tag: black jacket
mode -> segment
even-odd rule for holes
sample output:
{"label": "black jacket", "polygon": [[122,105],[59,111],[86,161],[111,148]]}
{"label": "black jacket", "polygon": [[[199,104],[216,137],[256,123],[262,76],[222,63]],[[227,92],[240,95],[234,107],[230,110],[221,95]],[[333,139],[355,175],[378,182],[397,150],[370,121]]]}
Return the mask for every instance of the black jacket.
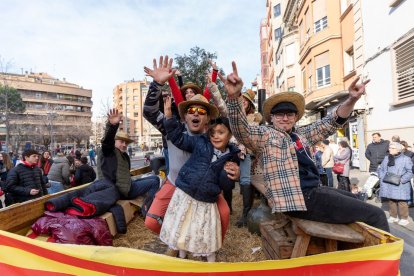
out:
{"label": "black jacket", "polygon": [[74,180],[75,180],[76,185],[79,185],[88,183],[93,182],[96,178],[96,174],[93,168],[87,164],[83,164],[77,168],[75,174]]}
{"label": "black jacket", "polygon": [[[7,176],[6,185],[6,190],[12,197],[14,202],[22,202],[37,198],[42,196],[48,194],[46,184],[43,179],[41,170],[38,166],[30,167],[22,163],[15,167],[10,170]],[[33,189],[38,189],[39,193],[36,195],[30,195],[30,191]]]}
{"label": "black jacket", "polygon": [[378,168],[378,167],[382,162],[385,157],[388,153],[389,141],[386,141],[381,139],[380,142],[376,143],[372,142],[374,143],[369,144],[366,150],[365,155],[366,157],[370,162],[369,172],[376,172]]}
{"label": "black jacket", "polygon": [[192,153],[189,159],[181,169],[175,183],[175,185],[193,198],[200,201],[213,203],[217,201],[218,196],[222,190],[226,190],[233,187],[234,183],[227,176],[223,168],[227,161],[239,162],[237,155],[240,150],[235,146],[229,143],[229,153],[223,155],[215,161],[211,163],[214,153],[214,149],[212,144],[206,134],[195,136],[190,136],[183,133],[179,126],[180,124],[177,119],[174,118],[165,120],[164,124],[168,134],[168,139],[172,141],[174,145],[183,150]]}

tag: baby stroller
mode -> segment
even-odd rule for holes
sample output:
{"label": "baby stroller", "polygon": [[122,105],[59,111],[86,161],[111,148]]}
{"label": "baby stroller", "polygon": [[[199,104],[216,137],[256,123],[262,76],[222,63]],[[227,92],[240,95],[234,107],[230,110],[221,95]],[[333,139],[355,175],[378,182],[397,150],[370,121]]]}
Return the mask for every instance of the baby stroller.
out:
{"label": "baby stroller", "polygon": [[365,183],[363,187],[363,189],[366,193],[368,198],[371,199],[375,196],[379,196],[380,180],[378,177],[378,174],[375,172],[371,172],[370,175]]}

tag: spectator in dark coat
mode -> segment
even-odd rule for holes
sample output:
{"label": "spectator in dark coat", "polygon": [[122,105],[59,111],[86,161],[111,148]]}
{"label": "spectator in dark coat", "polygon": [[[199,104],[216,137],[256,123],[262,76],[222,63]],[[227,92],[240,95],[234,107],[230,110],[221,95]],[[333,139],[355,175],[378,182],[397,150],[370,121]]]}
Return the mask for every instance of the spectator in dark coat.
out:
{"label": "spectator in dark coat", "polygon": [[46,184],[43,179],[42,174],[42,170],[37,166],[39,158],[39,154],[36,150],[28,149],[23,154],[23,162],[19,164],[15,167],[11,169],[7,176],[6,185],[6,191],[10,193],[13,198],[14,202],[22,202],[37,198],[47,194]]}
{"label": "spectator in dark coat", "polygon": [[369,144],[366,150],[365,155],[366,157],[370,162],[369,172],[376,172],[379,166],[382,162],[385,157],[388,153],[389,141],[386,141],[382,139],[380,133],[374,133],[372,134],[373,142]]}
{"label": "spectator in dark coat", "polygon": [[94,170],[91,166],[88,165],[88,161],[87,157],[81,157],[81,164],[76,170],[74,180],[76,185],[79,185],[88,183],[93,182],[96,178],[96,174]]}

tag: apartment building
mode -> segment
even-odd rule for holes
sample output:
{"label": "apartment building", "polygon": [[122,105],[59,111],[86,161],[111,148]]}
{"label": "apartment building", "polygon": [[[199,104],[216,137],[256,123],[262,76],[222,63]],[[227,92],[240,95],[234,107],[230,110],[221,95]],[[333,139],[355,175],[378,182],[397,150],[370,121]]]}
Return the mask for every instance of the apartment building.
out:
{"label": "apartment building", "polygon": [[120,125],[120,129],[126,131],[136,144],[137,145],[141,145],[145,144],[149,147],[155,147],[158,143],[162,143],[162,137],[160,132],[144,119],[142,112],[144,103],[149,87],[149,82],[145,79],[141,81],[127,81],[116,86],[113,91],[113,96],[114,108],[118,109],[124,115],[124,119]]}
{"label": "apartment building", "polygon": [[[91,132],[92,100],[92,90],[84,88],[76,84],[70,83],[64,78],[61,80],[55,78],[46,73],[39,73],[27,72],[24,74],[16,74],[0,73],[0,81],[1,85],[16,88],[27,108],[23,114],[14,114],[9,118],[10,132],[10,145],[15,149],[21,149],[23,143],[29,143],[47,146],[51,148],[55,148],[65,143],[78,144],[87,144]],[[3,129],[2,137],[0,140],[5,140],[5,130]]]}

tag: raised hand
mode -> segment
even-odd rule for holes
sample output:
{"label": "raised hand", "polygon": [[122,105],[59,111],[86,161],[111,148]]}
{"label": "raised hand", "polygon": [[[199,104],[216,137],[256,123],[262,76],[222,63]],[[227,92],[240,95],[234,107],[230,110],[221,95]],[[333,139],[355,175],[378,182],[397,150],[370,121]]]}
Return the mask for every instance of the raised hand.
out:
{"label": "raised hand", "polygon": [[232,99],[237,98],[240,96],[243,85],[243,81],[242,80],[238,75],[237,67],[235,62],[233,60],[232,64],[232,68],[233,72],[229,75],[228,75],[226,80],[225,81],[225,87],[227,91],[228,97],[228,98]]}
{"label": "raised hand", "polygon": [[208,61],[211,66],[212,66],[213,70],[214,70],[218,71],[218,68],[215,61],[213,64],[213,61],[209,59]]}
{"label": "raised hand", "polygon": [[172,103],[172,99],[171,96],[167,96],[163,98],[164,102],[164,114],[166,118],[171,118],[172,116],[172,111],[171,107]]}
{"label": "raised hand", "polygon": [[113,125],[119,124],[122,119],[122,115],[119,113],[117,109],[110,109],[108,115],[107,113],[109,123]]}
{"label": "raised hand", "polygon": [[356,101],[359,100],[362,95],[365,94],[365,90],[366,84],[367,84],[371,81],[369,79],[360,83],[357,82],[360,80],[360,77],[357,77],[350,85],[348,89],[350,98]]}
{"label": "raised hand", "polygon": [[168,55],[164,56],[166,57],[160,56],[159,60],[159,64],[157,66],[157,62],[155,58],[153,60],[153,69],[147,68],[149,67],[144,67],[144,71],[146,75],[152,77],[154,81],[162,85],[170,78],[175,74],[176,70],[177,69],[172,69],[173,58],[168,59]]}

